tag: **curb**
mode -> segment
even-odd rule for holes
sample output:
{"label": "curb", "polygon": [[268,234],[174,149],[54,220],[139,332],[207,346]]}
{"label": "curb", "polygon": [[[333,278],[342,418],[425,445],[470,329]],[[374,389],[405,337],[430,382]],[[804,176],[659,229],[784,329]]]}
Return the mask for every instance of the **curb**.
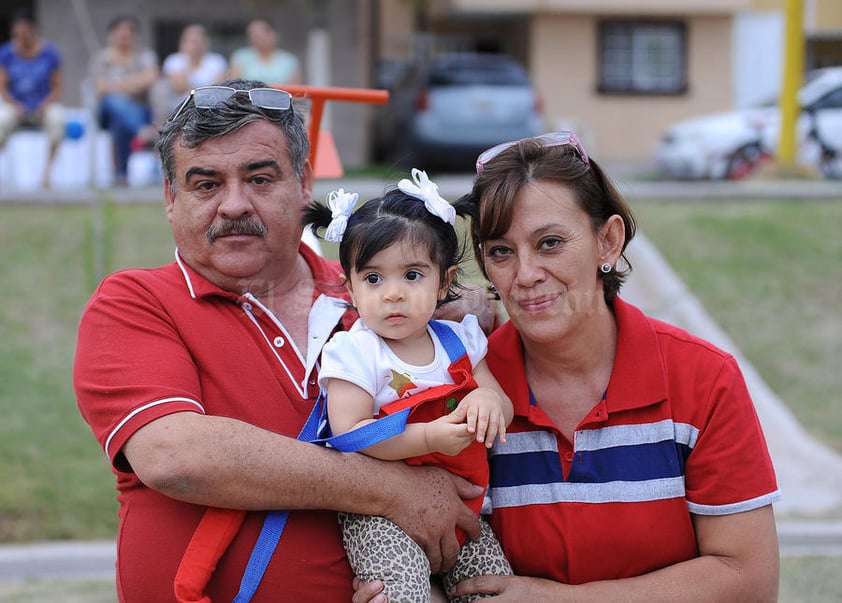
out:
{"label": "curb", "polygon": [[57,542],[8,545],[0,546],[0,581],[35,579],[69,579],[115,580],[116,543],[112,541],[93,541],[91,542]]}
{"label": "curb", "polygon": [[831,556],[842,556],[842,521],[778,521],[777,527],[781,556],[786,557]]}
{"label": "curb", "polygon": [[[86,542],[59,542],[0,545],[0,582],[28,580],[57,580],[61,579],[114,581],[115,577],[116,543],[112,541],[90,541]],[[777,526],[781,557],[842,557],[842,520],[836,521],[778,521]]]}

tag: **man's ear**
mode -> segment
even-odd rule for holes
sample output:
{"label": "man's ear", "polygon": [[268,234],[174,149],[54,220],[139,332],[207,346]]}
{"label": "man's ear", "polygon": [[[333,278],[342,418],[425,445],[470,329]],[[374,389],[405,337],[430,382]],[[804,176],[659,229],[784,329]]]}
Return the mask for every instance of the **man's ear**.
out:
{"label": "man's ear", "polygon": [[175,193],[173,185],[169,180],[165,179],[163,187],[164,191],[165,211],[168,221],[172,222],[172,215],[174,211],[175,197]]}
{"label": "man's ear", "polygon": [[599,259],[600,263],[607,262],[614,266],[619,259],[622,253],[625,240],[625,226],[622,217],[617,214],[613,214],[601,227],[598,235],[599,251]]}
{"label": "man's ear", "polygon": [[303,167],[300,183],[301,191],[305,207],[310,204],[313,198],[312,196],[313,190],[313,171],[309,161],[306,161]]}

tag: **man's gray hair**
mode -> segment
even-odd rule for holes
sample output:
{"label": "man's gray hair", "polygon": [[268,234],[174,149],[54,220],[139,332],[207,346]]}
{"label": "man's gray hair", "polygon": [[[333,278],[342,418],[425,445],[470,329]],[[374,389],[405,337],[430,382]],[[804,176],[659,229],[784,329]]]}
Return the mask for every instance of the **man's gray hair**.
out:
{"label": "man's gray hair", "polygon": [[[156,149],[160,156],[164,174],[174,190],[176,186],[174,148],[177,143],[189,148],[193,148],[212,138],[225,136],[254,121],[265,120],[275,124],[285,135],[287,142],[287,150],[297,178],[301,179],[309,151],[309,142],[303,114],[293,106],[288,110],[264,109],[252,104],[247,94],[233,94],[230,98],[211,109],[197,109],[190,98],[176,118],[172,119],[175,110],[160,128]],[[223,81],[219,85],[241,90],[268,87],[264,82],[238,79]]]}

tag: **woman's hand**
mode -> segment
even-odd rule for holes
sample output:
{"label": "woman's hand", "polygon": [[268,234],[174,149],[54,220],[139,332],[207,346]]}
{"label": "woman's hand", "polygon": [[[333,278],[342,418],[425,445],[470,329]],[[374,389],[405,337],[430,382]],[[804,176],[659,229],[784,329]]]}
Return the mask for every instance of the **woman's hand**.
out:
{"label": "woman's hand", "polygon": [[388,603],[386,595],[381,593],[383,589],[383,583],[379,580],[374,580],[370,582],[365,582],[356,577],[353,579],[353,587],[355,591],[352,600],[353,603]]}
{"label": "woman's hand", "polygon": [[[485,575],[462,581],[454,587],[448,595],[452,598],[458,596],[483,593],[496,595],[488,598],[483,598],[482,602],[489,601],[519,603],[525,601],[544,601],[559,600],[564,588],[572,588],[554,581],[540,578],[531,578],[519,576],[495,575]],[[356,595],[353,602],[358,603]],[[368,599],[360,599],[362,603]]]}

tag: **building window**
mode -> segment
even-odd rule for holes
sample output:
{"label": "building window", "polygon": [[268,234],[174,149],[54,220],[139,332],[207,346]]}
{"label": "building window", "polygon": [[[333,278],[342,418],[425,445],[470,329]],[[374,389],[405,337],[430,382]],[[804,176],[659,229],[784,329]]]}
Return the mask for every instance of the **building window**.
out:
{"label": "building window", "polygon": [[686,28],[683,22],[653,22],[606,20],[599,24],[599,91],[606,93],[637,94],[678,94],[686,91]]}

